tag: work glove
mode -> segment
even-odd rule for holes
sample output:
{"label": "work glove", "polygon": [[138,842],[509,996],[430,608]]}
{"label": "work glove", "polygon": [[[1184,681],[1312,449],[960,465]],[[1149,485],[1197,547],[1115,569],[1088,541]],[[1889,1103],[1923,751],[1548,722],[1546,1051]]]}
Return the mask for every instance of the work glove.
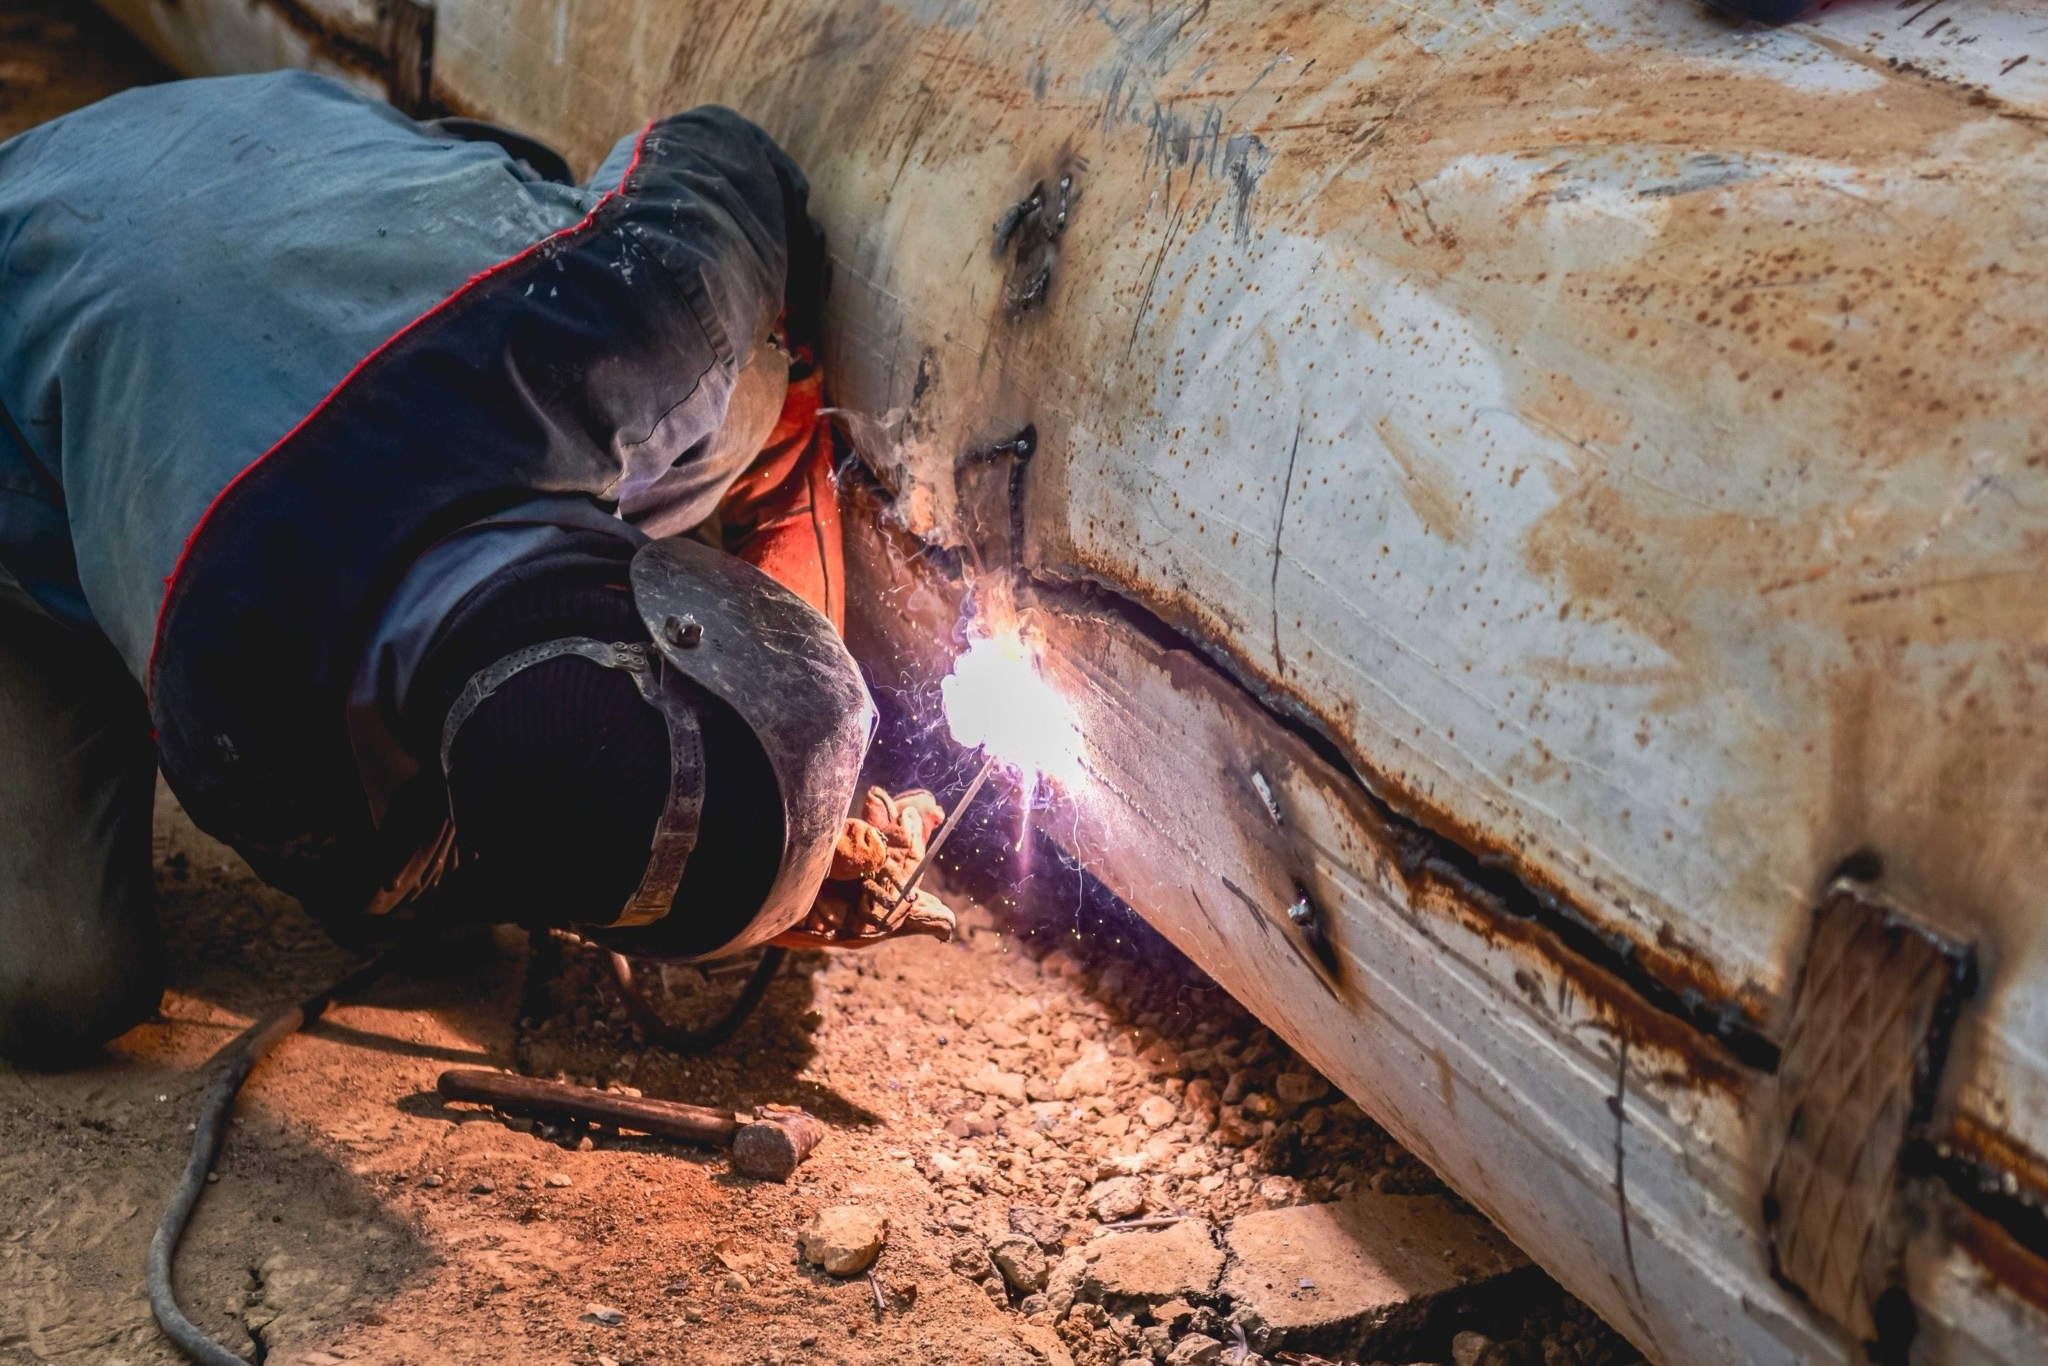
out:
{"label": "work glove", "polygon": [[938,896],[921,888],[902,898],[901,888],[924,858],[928,841],[945,820],[946,813],[931,793],[921,789],[893,796],[881,787],[871,787],[863,797],[861,816],[847,819],[837,842],[828,879],[806,921],[770,942],[784,948],[860,948],[905,935],[924,935],[946,942],[956,930],[956,915]]}

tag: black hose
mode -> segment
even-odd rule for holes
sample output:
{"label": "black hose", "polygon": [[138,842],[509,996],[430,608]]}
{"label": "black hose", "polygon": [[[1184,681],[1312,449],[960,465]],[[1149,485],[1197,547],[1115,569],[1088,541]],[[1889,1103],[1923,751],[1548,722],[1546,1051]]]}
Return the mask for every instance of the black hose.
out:
{"label": "black hose", "polygon": [[147,1290],[152,1312],[161,1329],[190,1357],[206,1366],[252,1366],[248,1362],[204,1334],[179,1308],[172,1285],[175,1254],[221,1147],[229,1113],[240,1088],[256,1064],[284,1039],[320,1016],[333,1000],[356,993],[383,975],[394,962],[396,949],[383,954],[317,994],[255,1023],[220,1050],[215,1059],[217,1069],[203,1096],[186,1169],[151,1240],[146,1263]]}
{"label": "black hose", "polygon": [[618,952],[608,953],[614,978],[629,1013],[649,1040],[680,1054],[698,1054],[716,1047],[732,1037],[760,1003],[787,956],[787,950],[776,946],[767,948],[742,991],[722,1016],[703,1028],[691,1030],[669,1023],[638,989],[630,962]]}

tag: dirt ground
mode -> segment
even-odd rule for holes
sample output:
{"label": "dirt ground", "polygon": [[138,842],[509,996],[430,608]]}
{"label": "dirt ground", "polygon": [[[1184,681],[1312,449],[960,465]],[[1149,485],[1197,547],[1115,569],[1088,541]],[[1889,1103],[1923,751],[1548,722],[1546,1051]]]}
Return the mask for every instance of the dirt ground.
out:
{"label": "dirt ground", "polygon": [[[1435,1177],[1146,926],[1044,850],[1029,878],[998,840],[966,838],[954,889],[964,931],[951,946],[913,940],[860,954],[797,956],[742,1034],[706,1057],[684,1058],[644,1044],[595,953],[500,929],[389,979],[285,1044],[252,1078],[180,1259],[180,1292],[194,1320],[252,1359],[276,1364],[534,1362],[595,1366],[925,1362],[996,1366],[1098,1365],[1166,1356],[1170,1336],[1129,1317],[1067,1316],[990,1276],[985,1243],[1023,1219],[1057,1249],[1094,1240],[1108,1180],[1128,1210],[1211,1219],[1360,1192],[1441,1192]],[[153,1326],[142,1288],[143,1251],[185,1157],[208,1056],[253,1018],[338,976],[358,961],[159,797],[157,863],[169,985],[160,1016],[116,1041],[101,1065],[60,1076],[0,1071],[0,1361],[133,1366],[181,1359]],[[552,1129],[439,1100],[434,1078],[453,1065],[502,1068],[721,1107],[800,1103],[832,1126],[826,1143],[787,1187],[734,1177],[721,1153],[579,1127]],[[88,7],[53,0],[0,0],[0,137],[118,89],[165,76],[140,48]],[[1626,1366],[1638,1354],[1555,1285],[1531,1274],[1467,1303],[1401,1342],[1399,1360],[1451,1362],[1455,1332],[1486,1334],[1491,1366]],[[873,1280],[832,1278],[799,1259],[796,1230],[819,1209],[838,1204],[882,1213],[889,1229]],[[648,973],[677,1019],[703,1015],[736,986],[731,971]]]}
{"label": "dirt ground", "polygon": [[[1097,1234],[1089,1197],[1100,1179],[1136,1172],[1146,1212],[1212,1217],[1350,1193],[1440,1191],[1436,1179],[1140,922],[1091,902],[1083,915],[1045,895],[998,914],[963,898],[965,932],[953,946],[912,940],[860,954],[799,956],[742,1035],[707,1057],[686,1060],[641,1043],[596,955],[572,945],[550,964],[510,929],[450,953],[434,972],[393,977],[284,1046],[254,1075],[180,1261],[180,1290],[195,1321],[255,1359],[281,1363],[817,1363],[951,1362],[1013,1366],[1127,1359],[1115,1325],[1063,1337],[1045,1312],[955,1270],[956,1258],[1007,1228],[1013,1206],[1046,1210],[1075,1246]],[[338,976],[357,960],[184,819],[166,793],[159,802],[158,870],[171,987],[159,1018],[116,1041],[102,1066],[58,1076],[0,1072],[0,1361],[144,1364],[179,1359],[151,1324],[140,1276],[145,1246],[184,1157],[208,1054],[257,1015]],[[434,1078],[447,1066],[500,1067],[724,1107],[801,1103],[833,1126],[827,1141],[788,1187],[733,1177],[721,1153],[601,1131],[549,1130],[438,1099]],[[1636,1354],[1554,1286],[1537,1279],[1410,1344],[1417,1360],[1449,1361],[1453,1329],[1486,1331],[1522,1366],[1621,1366]],[[795,1231],[817,1209],[846,1203],[880,1212],[889,1223],[875,1288],[802,1265]],[[677,1020],[700,1014],[733,984],[675,967],[653,976]]]}

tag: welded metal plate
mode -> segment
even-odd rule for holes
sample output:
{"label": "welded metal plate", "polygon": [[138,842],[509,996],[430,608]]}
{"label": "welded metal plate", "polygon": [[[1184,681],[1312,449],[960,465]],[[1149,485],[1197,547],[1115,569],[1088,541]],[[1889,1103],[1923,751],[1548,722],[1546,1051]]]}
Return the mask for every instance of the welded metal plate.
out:
{"label": "welded metal plate", "polygon": [[1948,1030],[1974,975],[1972,956],[1840,883],[1818,909],[1778,1080],[1780,1145],[1766,1198],[1776,1272],[1860,1340],[1898,1350],[1911,1335],[1911,1322],[1902,1309],[1904,1228],[1899,1186],[1900,1157],[1910,1129],[1925,1123],[1948,1044]]}

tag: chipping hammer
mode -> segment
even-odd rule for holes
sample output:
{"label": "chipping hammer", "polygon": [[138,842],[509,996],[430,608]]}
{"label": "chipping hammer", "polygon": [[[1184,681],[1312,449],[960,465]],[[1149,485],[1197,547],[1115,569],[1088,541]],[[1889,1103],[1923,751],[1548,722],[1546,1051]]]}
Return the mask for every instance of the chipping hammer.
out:
{"label": "chipping hammer", "polygon": [[642,1098],[480,1069],[454,1069],[441,1073],[436,1086],[443,1099],[486,1105],[514,1115],[603,1123],[647,1134],[731,1150],[733,1171],[754,1179],[785,1182],[824,1138],[825,1124],[799,1107],[759,1106],[751,1122],[727,1111],[682,1103]]}

